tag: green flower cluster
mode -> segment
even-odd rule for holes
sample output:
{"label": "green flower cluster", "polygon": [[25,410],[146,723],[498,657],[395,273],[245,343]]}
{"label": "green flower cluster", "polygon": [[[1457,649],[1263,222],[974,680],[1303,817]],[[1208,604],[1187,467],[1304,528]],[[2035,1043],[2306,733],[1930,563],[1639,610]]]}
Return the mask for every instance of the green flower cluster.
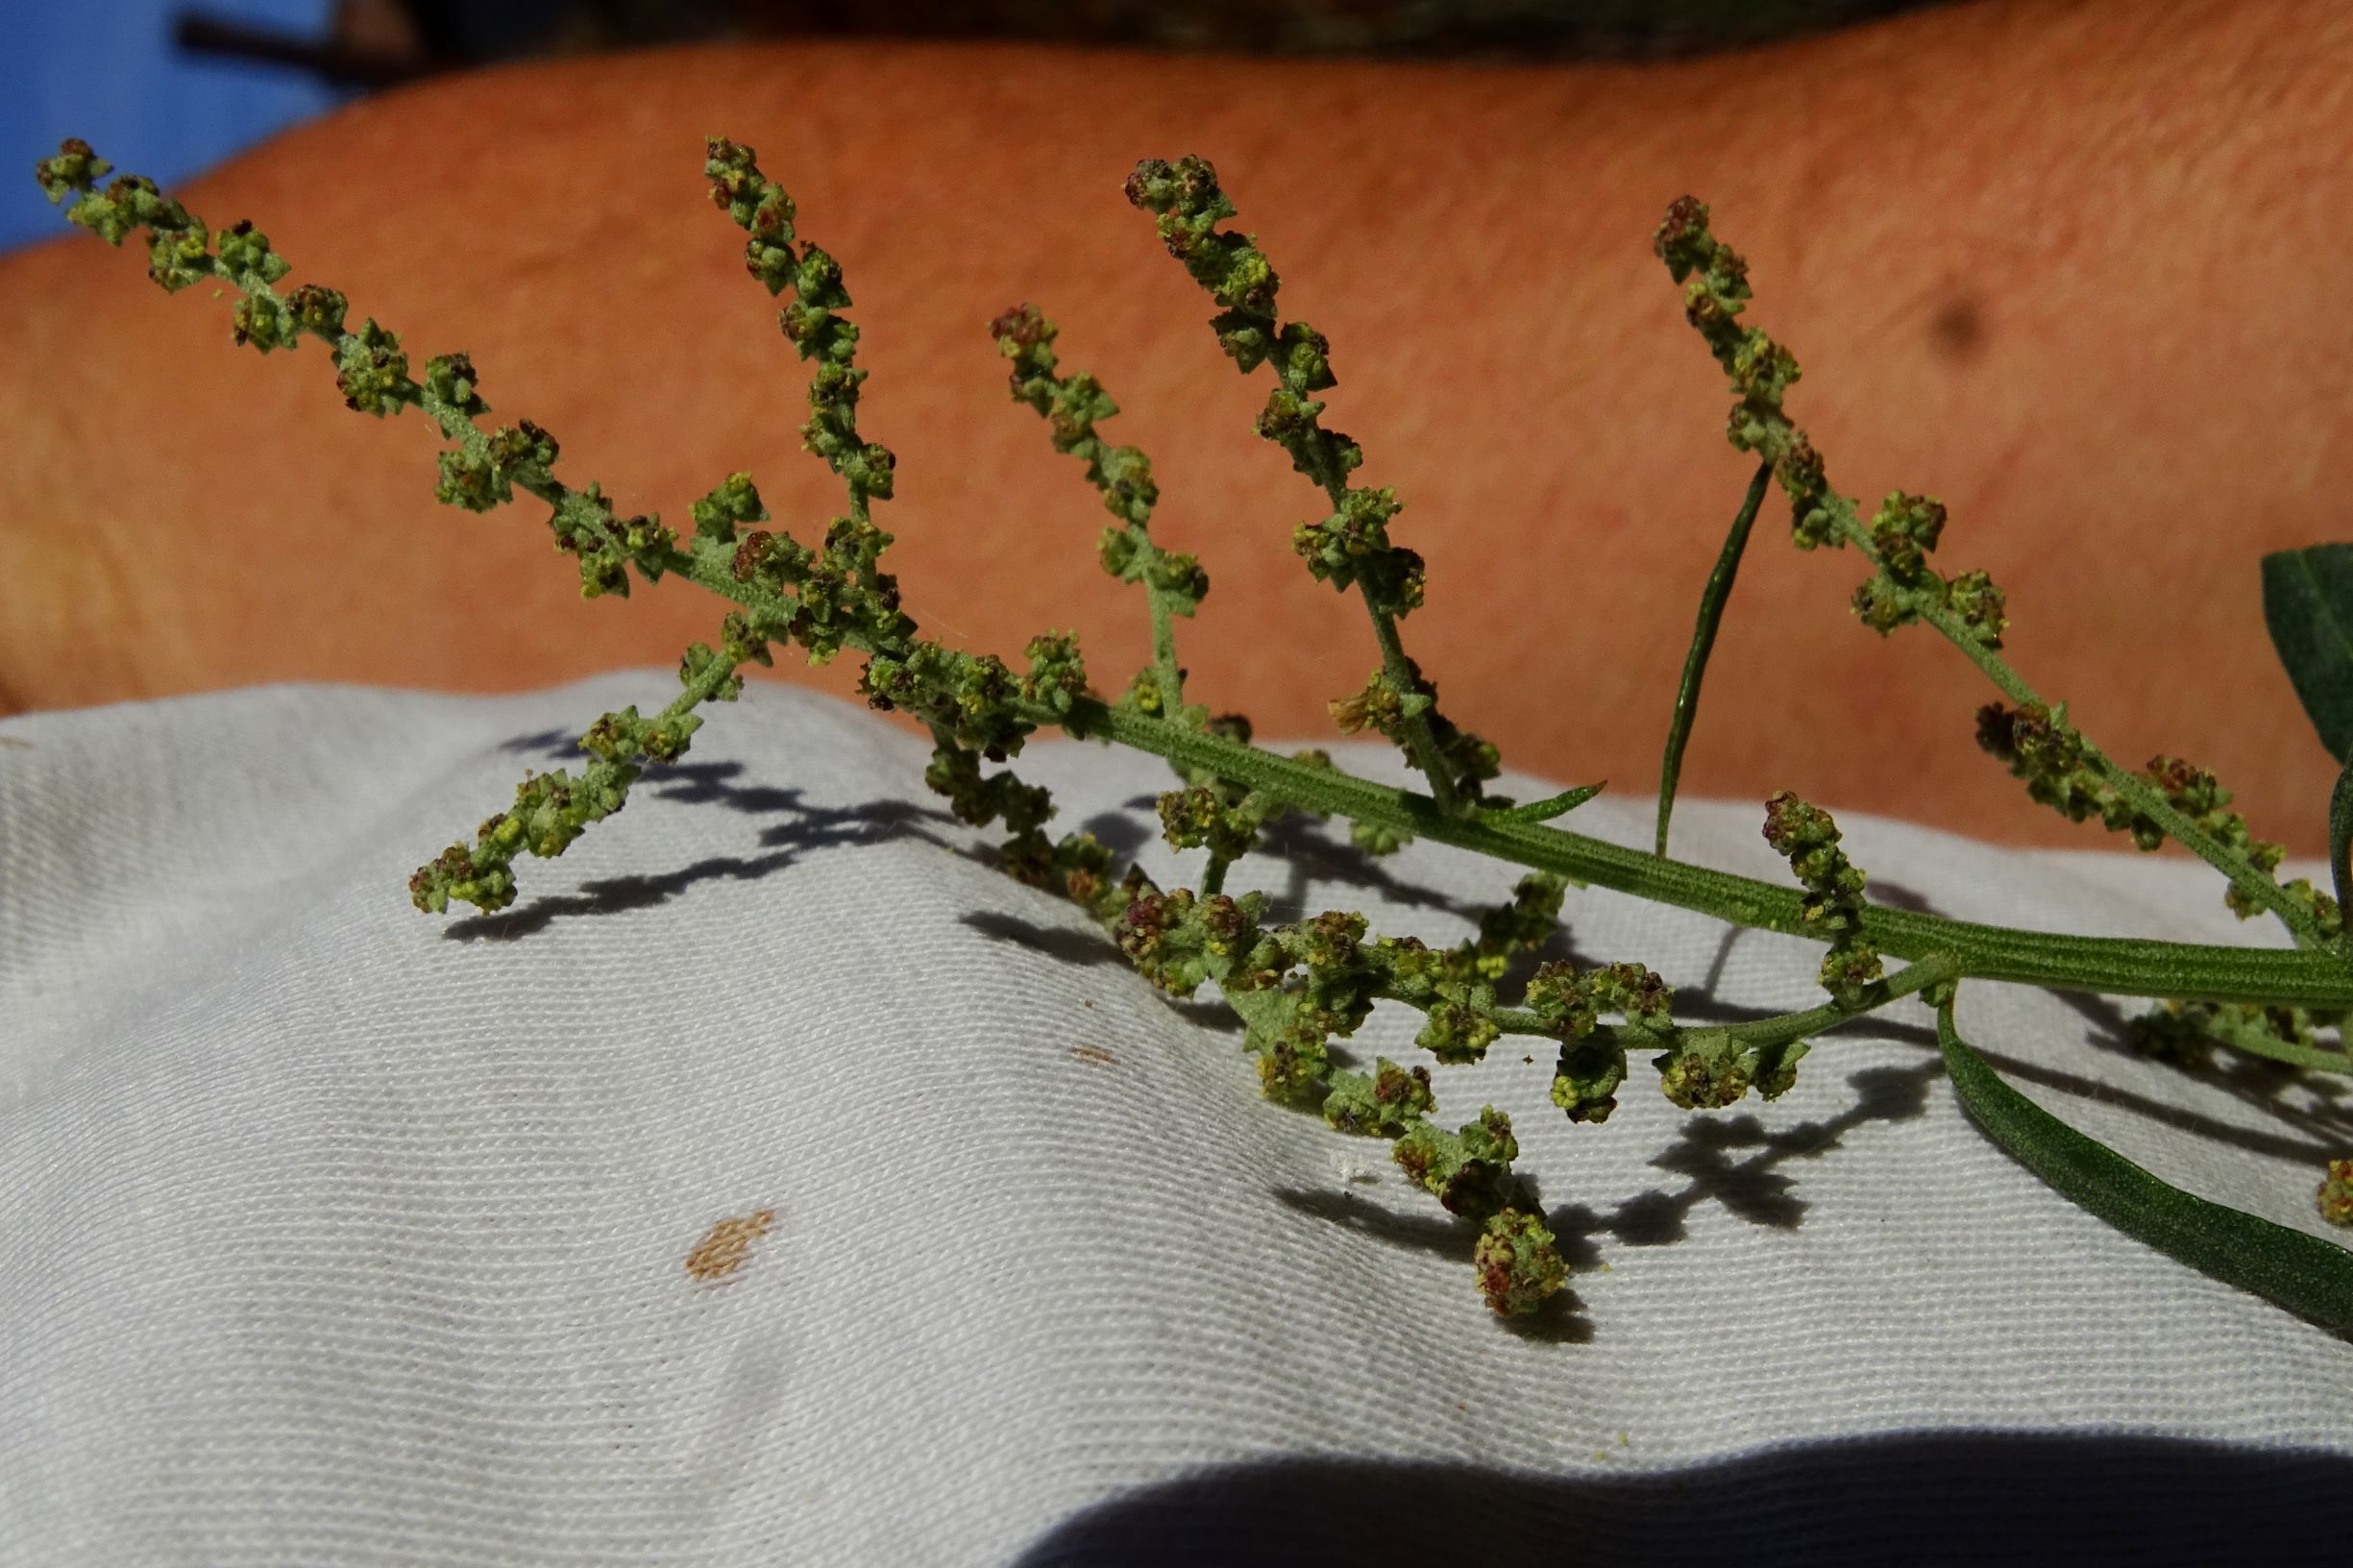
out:
{"label": "green flower cluster", "polygon": [[[2137,847],[2150,851],[2162,846],[2170,830],[2147,814],[2145,797],[2135,797],[2087,760],[2087,742],[2068,720],[2064,703],[2055,709],[2029,702],[2013,707],[1998,702],[1977,711],[1976,743],[2025,784],[2030,797],[2079,822],[2097,819],[2108,830],[2127,833]],[[2254,837],[2243,815],[2227,809],[2233,797],[2210,772],[2174,756],[2154,756],[2138,774],[2196,828],[2268,876],[2285,859],[2284,845]],[[2342,913],[2334,897],[2299,877],[2281,888],[2307,915],[2323,940],[2334,941],[2343,930]],[[2243,885],[2235,882],[2225,893],[2226,904],[2243,919],[2265,912]]]}
{"label": "green flower cluster", "polygon": [[1853,544],[1877,570],[1854,594],[1854,608],[1862,621],[1883,634],[1930,611],[1941,612],[1959,632],[1985,649],[1998,649],[2006,624],[2006,599],[1984,573],[1974,572],[1948,581],[1925,563],[1942,531],[1946,509],[1932,499],[1895,493],[1865,527],[1855,502],[1829,487],[1821,454],[1782,410],[1784,395],[1802,374],[1794,355],[1766,333],[1737,321],[1752,296],[1745,258],[1710,233],[1706,205],[1687,196],[1673,203],[1654,237],[1654,249],[1684,290],[1686,315],[1728,374],[1735,396],[1727,429],[1731,446],[1765,457],[1792,504],[1793,539],[1801,549]]}
{"label": "green flower cluster", "polygon": [[1527,988],[1526,1004],[1562,1042],[1551,1089],[1551,1100],[1574,1122],[1604,1123],[1617,1107],[1616,1092],[1627,1076],[1627,1043],[1623,1033],[1602,1029],[1603,1015],[1617,1012],[1641,1034],[1664,1037],[1672,1028],[1673,989],[1640,963],[1619,963],[1581,972],[1569,964],[1556,962],[1539,967]]}
{"label": "green flower cluster", "polygon": [[1186,888],[1163,894],[1138,872],[1098,895],[1093,904],[1139,972],[1171,994],[1186,995],[1213,981],[1243,1016],[1266,1097],[1318,1112],[1335,1129],[1394,1139],[1394,1162],[1453,1212],[1482,1223],[1488,1245],[1480,1266],[1482,1287],[1500,1312],[1530,1310],[1565,1279],[1565,1266],[1509,1174],[1516,1148],[1506,1115],[1488,1106],[1478,1121],[1449,1134],[1429,1120],[1435,1104],[1427,1068],[1408,1070],[1383,1057],[1369,1076],[1334,1066],[1328,1041],[1355,1034],[1380,1000],[1402,1002],[1426,1014],[1416,1043],[1441,1062],[1476,1062],[1514,1019],[1497,1004],[1493,981],[1511,955],[1540,944],[1554,930],[1564,884],[1553,876],[1524,877],[1510,902],[1483,916],[1479,935],[1450,949],[1433,949],[1414,938],[1370,939],[1363,916],[1334,910],[1298,922],[1265,925],[1262,894],[1197,896]]}
{"label": "green flower cluster", "polygon": [[[993,320],[990,332],[1012,364],[1009,379],[1012,395],[1049,420],[1055,451],[1077,456],[1087,464],[1087,477],[1119,523],[1103,530],[1097,548],[1105,571],[1121,581],[1144,583],[1173,615],[1191,617],[1208,590],[1208,576],[1193,554],[1164,551],[1151,540],[1147,526],[1159,494],[1148,457],[1136,447],[1109,445],[1095,433],[1095,423],[1117,413],[1117,406],[1092,375],[1056,376],[1057,357],[1051,346],[1059,330],[1033,306],[1021,305]],[[1164,695],[1172,705],[1176,693]]]}
{"label": "green flower cluster", "polygon": [[1357,589],[1368,608],[1383,653],[1383,681],[1401,706],[1390,733],[1429,780],[1441,806],[1477,799],[1483,781],[1495,776],[1492,746],[1458,729],[1436,710],[1436,688],[1405,654],[1394,623],[1424,602],[1425,570],[1421,555],[1389,540],[1388,525],[1402,507],[1391,489],[1352,486],[1348,478],[1364,461],[1361,446],[1320,423],[1326,404],[1311,395],[1336,386],[1327,337],[1304,322],[1280,323],[1274,306],[1281,280],[1252,236],[1216,228],[1237,213],[1208,160],[1189,156],[1175,161],[1142,159],[1124,184],[1129,202],[1155,216],[1156,230],[1168,251],[1223,309],[1210,322],[1220,347],[1243,374],[1270,362],[1278,380],[1256,423],[1258,433],[1285,449],[1295,469],[1322,488],[1334,510],[1294,529],[1293,546],[1313,576],[1340,590]]}
{"label": "green flower cluster", "polygon": [[855,411],[868,372],[853,363],[860,329],[837,313],[852,305],[838,261],[811,241],[796,249],[795,204],[787,192],[759,174],[754,150],[721,137],[708,138],[705,171],[713,203],[747,232],[746,268],[773,297],[791,289],[795,298],[778,313],[779,328],[803,359],[818,362],[808,392],[811,419],[800,428],[805,449],[824,459],[848,486],[852,518],[864,522],[870,499],[890,499],[896,457],[886,446],[861,440]]}
{"label": "green flower cluster", "polygon": [[1851,1001],[1884,974],[1881,961],[1862,931],[1866,876],[1838,846],[1841,835],[1830,814],[1783,790],[1767,799],[1763,835],[1776,852],[1785,856],[1807,894],[1800,909],[1807,933],[1829,943],[1819,972],[1821,984],[1839,1001]]}

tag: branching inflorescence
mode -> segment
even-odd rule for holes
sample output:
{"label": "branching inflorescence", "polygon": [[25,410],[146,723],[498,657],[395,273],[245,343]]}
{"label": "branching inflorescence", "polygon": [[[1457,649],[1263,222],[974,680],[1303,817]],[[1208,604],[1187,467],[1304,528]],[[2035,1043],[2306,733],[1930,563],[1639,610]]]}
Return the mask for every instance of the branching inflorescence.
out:
{"label": "branching inflorescence", "polygon": [[[1709,1109],[1787,1092],[1812,1039],[1915,992],[1937,1008],[1956,1089],[1980,1123],[2069,1193],[2130,1231],[2319,1320],[2353,1325],[2353,1277],[2342,1252],[2164,1188],[2111,1181],[2119,1156],[2060,1143],[1952,1032],[1959,982],[1998,978],[2164,999],[2142,1038],[2176,1057],[2218,1046],[2341,1073],[2353,1060],[2317,1035],[2353,1004],[2337,901],[2304,882],[2277,883],[2278,847],[2253,839],[2210,773],[2169,757],[2127,772],[2025,685],[2000,656],[2008,605],[1983,572],[1946,576],[1932,564],[1948,517],[1932,497],[1892,493],[1871,517],[1829,486],[1823,458],[1781,407],[1800,369],[1786,348],[1738,321],[1750,295],[1743,259],[1710,233],[1703,206],[1678,200],[1654,240],[1732,387],[1731,443],[1761,462],[1710,583],[1669,734],[1655,855],[1626,849],[1554,825],[1599,786],[1523,804],[1491,796],[1498,750],[1450,719],[1399,630],[1428,593],[1424,560],[1389,533],[1402,506],[1392,489],[1357,483],[1363,448],[1321,422],[1336,379],[1325,334],[1276,312],[1280,282],[1202,159],[1140,162],[1124,191],[1218,308],[1210,327],[1238,372],[1274,375],[1255,426],[1320,493],[1291,542],[1312,577],[1362,601],[1380,660],[1362,687],[1330,703],[1338,729],[1387,736],[1417,771],[1423,789],[1403,791],[1344,772],[1320,749],[1283,754],[1253,744],[1248,721],[1188,699],[1175,623],[1195,616],[1211,586],[1200,562],[1152,539],[1158,490],[1146,454],[1100,435],[1117,406],[1093,376],[1060,372],[1054,324],[1025,304],[989,324],[1017,399],[1047,420],[1054,448],[1080,460],[1111,517],[1097,547],[1106,573],[1145,591],[1153,655],[1112,698],[1097,692],[1070,633],[1032,638],[1021,668],[923,638],[881,561],[894,538],[871,516],[892,496],[895,454],[859,431],[859,333],[839,262],[797,233],[795,204],[740,144],[711,137],[705,165],[712,199],[746,234],[746,269],[775,298],[781,332],[812,369],[802,442],[843,480],[846,506],[806,544],[775,527],[748,474],[730,474],[692,505],[685,535],[557,478],[558,441],[528,419],[486,429],[480,377],[463,352],[412,362],[400,338],[318,283],[277,291],[288,265],[250,222],[214,232],[142,177],[117,177],[79,140],[38,164],[39,184],[78,222],[115,245],[143,230],[159,285],[233,284],[233,337],[266,354],[315,336],[328,346],[347,406],[380,418],[418,408],[444,437],[436,500],[478,512],[532,496],[591,599],[682,576],[729,601],[715,641],[686,649],[677,698],[657,714],[605,713],[579,739],[586,766],[525,777],[509,806],[415,871],[409,893],[422,911],[507,906],[518,855],[553,856],[625,804],[638,776],[687,752],[706,703],[738,696],[744,668],[787,644],[817,664],[852,651],[868,702],[919,720],[934,741],[925,779],[968,824],[1002,827],[1005,869],[1085,908],[1151,984],[1178,997],[1212,983],[1240,1017],[1265,1095],[1317,1112],[1338,1131],[1388,1139],[1398,1167],[1473,1229],[1478,1285],[1497,1312],[1529,1312],[1562,1286],[1566,1267],[1525,1184],[1509,1115],[1491,1105],[1451,1132],[1438,1120],[1430,1069],[1379,1059],[1369,1073],[1340,1066],[1330,1050],[1386,1001],[1421,1015],[1414,1044],[1441,1064],[1476,1063],[1505,1036],[1541,1037],[1558,1049],[1550,1098],[1573,1122],[1605,1122],[1640,1050],[1677,1106]],[[1790,862],[1796,886],[1764,884],[1666,857],[1674,782],[1716,625],[1768,481],[1788,495],[1799,546],[1852,547],[1869,565],[1853,612],[1879,633],[1924,622],[1980,666],[2007,698],[1978,715],[1978,739],[2047,805],[2129,833],[2143,848],[2178,841],[2222,871],[2233,910],[2278,917],[2300,950],[2256,950],[2020,932],[1874,906],[1828,813],[1784,792],[1767,802],[1764,836]],[[1269,921],[1262,894],[1226,895],[1226,870],[1287,812],[1345,821],[1358,845],[1383,854],[1418,836],[1469,848],[1527,870],[1473,937],[1447,947],[1373,932],[1357,913]],[[1535,964],[1572,882],[1604,886],[1825,943],[1822,1007],[1725,1027],[1679,1023],[1672,988],[1641,963]],[[1047,836],[1053,801],[1006,766],[1040,730],[1130,746],[1168,759],[1180,781],[1158,801],[1167,842],[1204,854],[1197,887],[1162,888],[1088,833]],[[2347,1164],[2320,1192],[2331,1218],[2353,1219]],[[2235,1246],[2180,1243],[2167,1228],[2234,1226]],[[2268,1275],[2233,1259],[2279,1258]]]}

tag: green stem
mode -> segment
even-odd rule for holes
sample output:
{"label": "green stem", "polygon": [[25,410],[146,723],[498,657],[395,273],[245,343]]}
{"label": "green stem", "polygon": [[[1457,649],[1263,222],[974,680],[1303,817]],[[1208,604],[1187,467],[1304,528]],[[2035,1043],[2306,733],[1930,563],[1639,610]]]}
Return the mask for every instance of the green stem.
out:
{"label": "green stem", "polygon": [[1203,897],[1213,897],[1222,892],[1228,868],[1231,863],[1230,858],[1211,850],[1201,879],[1200,893]]}
{"label": "green stem", "polygon": [[[2139,813],[2220,872],[2253,903],[2275,914],[2301,948],[2319,948],[2325,941],[2312,916],[2267,872],[2232,847],[2216,839],[2145,779],[2120,767],[2077,729],[2084,758]],[[2050,707],[1997,651],[1983,645],[1977,630],[1933,595],[1897,585],[1910,607],[1973,662],[2014,703]],[[1883,576],[1889,576],[1867,529],[1850,507],[1837,508],[1838,532]]]}
{"label": "green stem", "polygon": [[[1441,842],[1498,859],[1755,928],[1804,936],[1800,890],[1659,857],[1545,824],[1488,821],[1448,813],[1434,799],[1186,727],[1181,723],[1089,699],[1063,719],[1041,707],[1023,715],[1039,726],[1111,742],[1194,766],[1296,807]],[[1864,915],[1864,936],[1882,953],[1916,961],[1942,950],[1957,955],[1964,975],[2081,992],[2353,1010],[2353,968],[2318,953],[2066,935],[1981,924],[1873,905]],[[751,611],[757,623],[780,625],[792,614],[789,599],[732,577],[732,551],[719,542],[696,539],[688,550],[671,551],[666,568]]]}
{"label": "green stem", "polygon": [[[1452,815],[1461,809],[1461,800],[1425,711],[1405,715],[1400,721],[1398,738],[1411,762],[1430,784],[1432,796],[1440,810]],[[1400,698],[1423,692],[1423,684],[1405,651],[1393,616],[1374,603],[1370,589],[1360,581],[1357,587],[1373,627],[1386,682]],[[1323,490],[1336,511],[1343,505],[1348,487],[1345,474],[1326,462],[1318,462],[1311,478]],[[1303,383],[1295,383],[1287,368],[1278,367],[1278,380],[1296,396],[1307,398]]]}
{"label": "green stem", "polygon": [[2214,1042],[2221,1047],[2300,1067],[2338,1072],[2353,1072],[2353,1059],[2342,1052],[2299,1044],[2258,1028],[2246,1028],[2215,1033]]}
{"label": "green stem", "polygon": [[[1699,911],[1736,924],[1803,936],[1800,890],[1683,863],[1542,824],[1494,823],[1446,815],[1431,798],[1176,726],[1132,711],[1091,702],[1071,715],[1066,729],[1201,767],[1303,809],[1380,825],[1654,901]],[[1965,975],[2095,992],[2337,1008],[2353,1007],[2353,971],[2329,956],[2307,952],[2066,935],[1981,924],[1873,905],[1865,913],[1863,934],[1880,952],[1915,961],[1941,950],[1955,954]]]}
{"label": "green stem", "polygon": [[[1183,674],[1178,663],[1170,595],[1146,582],[1156,680],[1162,695],[1163,712],[1173,717],[1183,709]],[[1140,551],[1153,548],[1145,527],[1131,523],[1127,529]]]}
{"label": "green stem", "polygon": [[[1962,957],[1947,950],[1929,954],[1891,976],[1863,987],[1851,1000],[1831,1002],[1813,1009],[1705,1030],[1684,1030],[1687,1035],[1715,1034],[1744,1045],[1776,1046],[1810,1038],[1851,1019],[1938,984],[1957,980],[1966,972]],[[1636,1030],[1646,1041],[1656,1032],[1637,1026]]]}
{"label": "green stem", "polygon": [[[1451,815],[1460,811],[1460,799],[1425,713],[1409,715],[1400,723],[1407,751],[1432,786],[1432,795],[1439,810]],[[1393,617],[1373,605],[1368,597],[1366,602],[1382,655],[1385,674],[1391,688],[1401,695],[1419,692],[1422,686],[1403,649]]]}

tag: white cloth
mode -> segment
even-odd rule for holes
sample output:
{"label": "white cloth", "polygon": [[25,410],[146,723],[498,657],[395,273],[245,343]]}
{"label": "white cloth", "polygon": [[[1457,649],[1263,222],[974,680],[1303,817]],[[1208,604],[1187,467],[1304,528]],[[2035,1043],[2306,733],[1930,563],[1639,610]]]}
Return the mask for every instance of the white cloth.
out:
{"label": "white cloth", "polygon": [[[1485,1065],[1434,1069],[1443,1124],[1506,1108],[1577,1274],[1533,1328],[1498,1322],[1476,1292],[1465,1234],[1365,1140],[1268,1104],[1216,1007],[1167,1005],[1070,908],[992,870],[919,782],[924,747],[845,703],[757,685],[559,862],[521,861],[517,907],[490,920],[418,915],[404,881],[607,707],[666,702],[671,679],[640,672],[512,698],[288,686],[6,721],[0,742],[0,1564],[1004,1564],[1966,1560],[2040,1536],[2077,1561],[2338,1560],[2353,1512],[2353,1351],[2332,1335],[2113,1233],[1991,1147],[1958,1113],[1917,1005],[1823,1040],[1780,1102],[1687,1115],[1637,1072],[1606,1126],[1572,1126],[1546,1102],[1551,1062],[1504,1041]],[[2130,1054],[2106,1005],[1980,984],[1963,996],[1964,1032],[2035,1099],[2192,1190],[2324,1235],[2311,1199],[2322,1162],[2353,1145],[2346,1113],[2250,1067],[2200,1080]],[[1847,844],[1882,894],[2006,923],[2260,943],[2194,862],[1998,850],[1901,823],[1847,818]],[[1381,931],[1457,941],[1517,872],[1438,845],[1373,863],[1310,825],[1236,870],[1280,912],[1361,907]],[[1646,960],[1692,998],[1773,1011],[1813,1005],[1815,947],[1597,891],[1571,891],[1563,919],[1577,955]],[[1019,759],[1063,810],[1174,878],[1148,799],[1169,777],[1155,758],[1062,743]],[[1755,805],[1691,803],[1678,811],[1679,855],[1774,877]],[[1605,796],[1576,815],[1580,829],[1647,845],[1649,803]],[[1382,1009],[1350,1054],[1416,1060],[1411,1015]],[[687,1267],[716,1225],[772,1212],[715,1278]],[[1342,750],[1348,766],[1397,777],[1385,752]]]}

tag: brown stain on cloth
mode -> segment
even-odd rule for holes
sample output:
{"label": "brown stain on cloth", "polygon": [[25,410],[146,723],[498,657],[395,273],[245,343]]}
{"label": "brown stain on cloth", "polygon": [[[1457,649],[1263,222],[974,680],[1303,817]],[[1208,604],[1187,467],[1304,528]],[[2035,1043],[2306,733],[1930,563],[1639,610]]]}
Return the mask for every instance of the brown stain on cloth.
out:
{"label": "brown stain on cloth", "polygon": [[717,1282],[735,1272],[746,1260],[751,1243],[767,1232],[774,1217],[774,1210],[763,1209],[746,1216],[728,1217],[718,1221],[685,1259],[685,1267],[692,1276],[705,1282]]}

